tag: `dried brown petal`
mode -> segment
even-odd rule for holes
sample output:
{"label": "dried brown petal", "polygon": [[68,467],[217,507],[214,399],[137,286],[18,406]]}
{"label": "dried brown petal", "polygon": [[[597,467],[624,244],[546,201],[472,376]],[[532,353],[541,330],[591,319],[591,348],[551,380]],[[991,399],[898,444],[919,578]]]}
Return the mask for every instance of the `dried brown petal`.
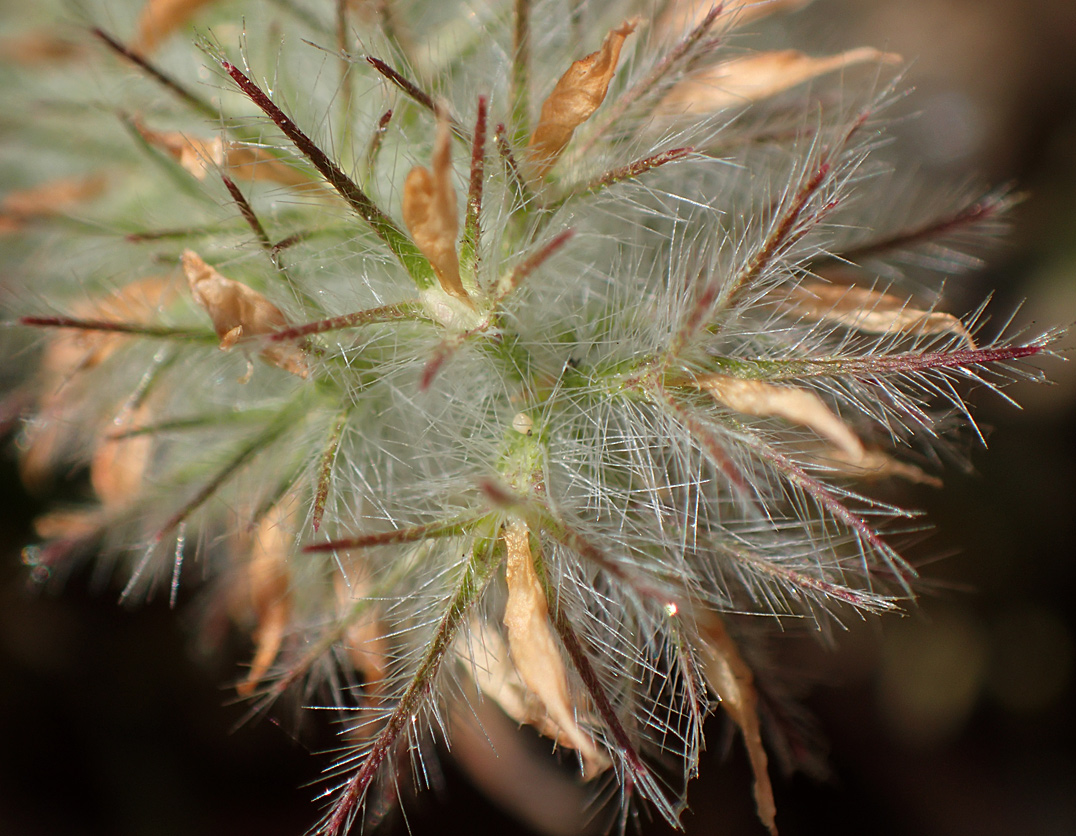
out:
{"label": "dried brown petal", "polygon": [[[809,4],[811,0],[728,0],[721,4],[721,14],[713,23],[711,31],[717,33],[728,31],[774,13],[799,10]],[[701,24],[716,4],[713,0],[672,0],[657,21],[655,29],[660,36],[677,36]]]}
{"label": "dried brown petal", "polygon": [[723,62],[691,75],[675,85],[658,105],[656,113],[665,118],[706,115],[726,108],[758,101],[775,95],[824,74],[859,63],[898,63],[901,56],[881,52],[873,48],[863,47],[831,56],[814,58],[793,50],[765,52]]}
{"label": "dried brown petal", "polygon": [[35,218],[54,216],[99,196],[108,184],[104,175],[91,175],[84,177],[55,179],[30,188],[12,191],[5,195],[0,202],[0,231],[17,231],[24,221]]}
{"label": "dried brown petal", "polygon": [[87,48],[82,44],[55,34],[50,31],[41,30],[24,33],[20,36],[0,41],[0,60],[26,65],[53,65],[81,60],[88,56]]}
{"label": "dried brown petal", "polygon": [[836,323],[868,333],[889,335],[910,332],[919,335],[953,334],[961,337],[970,349],[975,347],[974,338],[958,318],[948,313],[917,309],[910,306],[908,300],[871,289],[813,281],[801,283],[791,294],[789,300],[793,311],[813,319]]}
{"label": "dried brown petal", "polygon": [[777,831],[775,822],[776,810],[768,769],[768,758],[762,742],[758,710],[758,699],[752,671],[740,654],[720,619],[714,616],[705,623],[702,648],[703,656],[703,673],[709,687],[719,697],[723,709],[740,730],[745,742],[754,777],[754,794],[758,817],[771,833],[776,836]]}
{"label": "dried brown petal", "polygon": [[188,22],[199,9],[215,0],[147,0],[139,17],[137,36],[131,48],[138,53],[147,54],[155,50],[157,46],[176,30]]}
{"label": "dried brown petal", "polygon": [[264,149],[224,140],[220,136],[206,140],[175,131],[161,132],[152,130],[137,122],[135,126],[143,138],[151,145],[167,153],[179,162],[182,167],[198,180],[204,180],[212,168],[219,168],[236,178],[271,182],[286,186],[307,186],[311,184],[311,179],[299,170],[285,164]]}
{"label": "dried brown petal", "polygon": [[[209,313],[214,329],[221,340],[221,349],[229,349],[240,340],[267,334],[285,327],[288,323],[282,312],[262,295],[248,286],[224,277],[190,249],[182,254],[183,268],[195,301]],[[304,377],[310,372],[303,350],[293,344],[282,342],[269,345],[261,350],[261,357],[268,362],[291,373]]]}
{"label": "dried brown petal", "polygon": [[574,710],[568,691],[567,673],[549,622],[547,600],[534,567],[528,526],[522,520],[515,520],[506,528],[503,535],[507,553],[506,576],[508,595],[504,617],[510,655],[520,679],[526,688],[543,707],[549,724],[547,728],[560,743],[579,751],[584,767],[584,775],[589,778],[608,767],[609,761],[590,737],[576,723]]}
{"label": "dried brown petal", "polygon": [[444,113],[439,112],[433,153],[431,163],[432,171],[418,165],[409,172],[404,185],[402,210],[404,221],[417,247],[430,262],[443,289],[459,299],[470,300],[461,282],[456,243],[458,232],[458,215],[456,193],[451,181],[452,173],[450,154],[451,132],[449,123]]}
{"label": "dried brown petal", "polygon": [[917,467],[894,460],[881,451],[866,449],[858,437],[813,391],[756,380],[749,380],[718,374],[707,374],[697,378],[696,383],[717,401],[741,413],[757,416],[774,416],[808,428],[834,445],[835,449],[827,454],[826,463],[861,478],[876,478],[884,476],[896,476],[910,481],[937,485],[938,481]]}
{"label": "dried brown petal", "polygon": [[245,567],[250,606],[256,621],[254,636],[256,649],[247,679],[236,687],[240,696],[249,696],[264,677],[278,655],[292,610],[292,602],[289,587],[290,582],[289,559],[295,544],[295,536],[289,524],[299,502],[294,495],[289,495],[275,505],[259,523],[252,542],[249,560]]}
{"label": "dried brown petal", "polygon": [[[119,333],[69,330],[60,330],[51,336],[45,348],[39,370],[38,390],[43,394],[38,403],[38,418],[28,427],[19,463],[21,478],[30,489],[40,488],[45,482],[72,435],[72,424],[77,418],[67,414],[71,378],[79,372],[96,366],[103,362],[130,337]],[[166,277],[153,277],[134,282],[103,298],[83,302],[72,307],[74,317],[130,324],[148,324],[160,308],[170,302],[175,292],[173,281]]]}
{"label": "dried brown petal", "polygon": [[[176,297],[176,289],[172,277],[155,276],[135,281],[102,298],[86,301],[72,307],[72,315],[77,318],[133,325],[149,325],[159,311]],[[119,332],[88,331],[60,331],[50,339],[42,360],[42,371],[60,382],[80,370],[92,368],[102,363],[130,337]]]}
{"label": "dried brown petal", "polygon": [[622,47],[626,39],[635,29],[639,21],[633,18],[608,34],[599,50],[574,62],[562,76],[542,105],[539,121],[529,141],[527,156],[527,177],[532,182],[540,179],[551,169],[570,140],[576,128],[590,117],[604,100],[616,69]]}
{"label": "dried brown petal", "polygon": [[349,610],[360,600],[368,594],[368,571],[359,560],[352,559],[348,566],[347,579],[340,572],[335,576],[334,585],[340,617],[350,620],[342,638],[351,664],[363,676],[365,690],[369,695],[378,692],[388,673],[388,655],[390,649],[386,638],[388,631],[373,610],[356,619],[349,617]]}
{"label": "dried brown petal", "polygon": [[[135,500],[140,494],[152,451],[152,437],[144,434],[117,439],[107,437],[101,440],[92,457],[90,469],[91,484],[104,510],[119,509]],[[127,411],[116,419],[110,427],[110,433],[117,433],[147,423],[151,412],[143,405],[136,409]]]}
{"label": "dried brown petal", "polygon": [[719,402],[741,413],[757,416],[775,416],[809,428],[820,436],[829,440],[841,451],[851,458],[862,457],[863,446],[859,439],[836,414],[832,412],[813,391],[773,384],[765,381],[742,379],[719,374],[708,374],[697,378],[697,385],[709,393]]}

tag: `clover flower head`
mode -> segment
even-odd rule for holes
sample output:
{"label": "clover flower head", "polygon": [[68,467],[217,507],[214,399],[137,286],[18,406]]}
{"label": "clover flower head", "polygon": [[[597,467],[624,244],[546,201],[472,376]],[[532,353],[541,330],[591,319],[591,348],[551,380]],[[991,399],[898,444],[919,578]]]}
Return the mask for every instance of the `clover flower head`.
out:
{"label": "clover flower head", "polygon": [[764,649],[773,625],[824,633],[843,619],[893,611],[912,599],[917,575],[893,545],[913,515],[872,497],[869,483],[885,477],[933,485],[953,426],[974,427],[964,390],[1030,376],[1054,336],[989,335],[983,309],[961,319],[942,310],[930,276],[968,267],[967,245],[1000,227],[1014,196],[1004,191],[893,206],[901,175],[876,161],[885,107],[895,96],[900,58],[865,47],[825,57],[789,50],[747,50],[746,25],[807,5],[802,1],[347,0],[249,5],[188,0],[93,4],[87,39],[21,34],[12,60],[34,72],[22,91],[27,159],[55,147],[66,162],[2,199],[0,231],[18,239],[17,338],[39,347],[39,367],[10,398],[25,414],[20,463],[27,483],[40,486],[73,462],[89,471],[86,501],[37,520],[40,541],[25,552],[36,578],[53,578],[96,551],[132,598],[210,578],[211,607],[252,632],[254,656],[235,687],[262,712],[287,693],[320,694],[344,719],[319,834],[341,834],[395,797],[408,775],[422,782],[431,745],[509,718],[549,738],[623,822],[638,797],[677,825],[703,748],[703,720],[719,705],[740,732],[750,757],[759,819],[777,832],[768,758],[803,767],[802,733]]}

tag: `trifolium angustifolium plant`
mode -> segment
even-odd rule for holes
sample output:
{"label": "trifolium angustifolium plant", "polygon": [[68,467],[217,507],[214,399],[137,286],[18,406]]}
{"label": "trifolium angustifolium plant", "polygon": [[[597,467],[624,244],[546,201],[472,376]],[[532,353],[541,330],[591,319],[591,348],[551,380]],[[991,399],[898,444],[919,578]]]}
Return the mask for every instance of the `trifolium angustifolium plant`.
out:
{"label": "trifolium angustifolium plant", "polygon": [[3,136],[6,354],[23,372],[7,397],[22,475],[33,490],[64,481],[69,502],[40,518],[23,558],[37,583],[52,583],[92,556],[97,574],[123,583],[122,599],[200,594],[203,610],[251,632],[253,654],[234,687],[260,713],[288,694],[339,713],[341,746],[328,767],[317,834],[357,832],[395,802],[404,785],[427,783],[435,744],[485,737],[495,723],[531,727],[572,771],[600,826],[623,827],[642,806],[677,826],[704,746],[703,719],[724,711],[749,753],[758,818],[777,832],[770,770],[802,766],[811,753],[764,645],[776,628],[828,635],[835,625],[906,607],[916,592],[916,573],[896,548],[921,522],[877,497],[877,479],[936,484],[952,437],[975,432],[966,390],[1028,377],[1055,335],[1012,334],[978,309],[959,317],[942,308],[941,280],[974,264],[974,243],[1000,228],[1014,195],[1001,191],[931,196],[883,161],[885,109],[899,95],[902,58],[865,47],[826,56],[768,47],[751,34],[806,5],[805,0],[712,3],[687,0],[279,0],[275,3],[89,0],[72,11],[35,3],[5,23]]}

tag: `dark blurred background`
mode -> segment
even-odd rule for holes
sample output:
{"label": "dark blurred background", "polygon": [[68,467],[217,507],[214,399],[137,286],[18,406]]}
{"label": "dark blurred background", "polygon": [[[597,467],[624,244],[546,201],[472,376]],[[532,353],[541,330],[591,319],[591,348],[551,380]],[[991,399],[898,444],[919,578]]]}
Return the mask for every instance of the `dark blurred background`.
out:
{"label": "dark blurred background", "polygon": [[[949,473],[944,491],[916,490],[903,500],[924,510],[937,529],[912,550],[932,586],[916,613],[879,624],[852,624],[834,652],[791,637],[778,651],[817,682],[806,701],[829,739],[832,780],[777,779],[778,822],[783,836],[865,834],[884,836],[1068,836],[1076,832],[1076,705],[1073,670],[1076,641],[1076,364],[1056,360],[1044,364],[1055,386],[1013,388],[1022,412],[984,391],[974,398],[990,449],[973,451],[976,474]],[[298,836],[314,820],[311,800],[325,759],[309,754],[332,743],[331,730],[308,729],[300,736],[268,720],[235,728],[245,710],[223,686],[249,657],[251,648],[237,644],[219,657],[198,653],[184,619],[162,600],[135,609],[116,606],[117,589],[92,590],[88,576],[75,576],[58,595],[32,593],[18,551],[31,537],[28,521],[41,509],[19,489],[10,452],[3,453],[0,488],[0,832],[6,836],[125,836],[167,834]],[[1076,323],[1076,4],[1069,0],[900,0],[820,0],[791,19],[797,41],[820,53],[869,43],[914,59],[907,81],[917,89],[904,108],[920,114],[895,126],[897,156],[918,161],[925,179],[958,182],[970,172],[990,183],[1013,182],[1030,196],[1014,213],[1015,232],[990,255],[987,270],[949,283],[950,310],[968,310],[989,291],[996,291],[994,310],[1005,313],[1026,298],[1017,325]],[[753,814],[749,772],[738,739],[726,747],[722,718],[714,718],[702,776],[692,785],[689,834],[763,834]],[[445,759],[443,788],[407,805],[414,834],[526,832],[482,799]],[[665,827],[643,823],[644,832],[665,833]]]}

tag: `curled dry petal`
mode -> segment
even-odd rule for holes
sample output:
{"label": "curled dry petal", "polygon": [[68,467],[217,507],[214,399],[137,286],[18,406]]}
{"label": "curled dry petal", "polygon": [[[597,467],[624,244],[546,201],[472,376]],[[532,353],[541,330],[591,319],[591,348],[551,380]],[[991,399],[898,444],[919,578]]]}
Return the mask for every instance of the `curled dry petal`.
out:
{"label": "curled dry petal", "polygon": [[895,461],[880,451],[866,449],[856,434],[813,391],[775,384],[760,380],[744,379],[718,374],[707,374],[697,378],[696,383],[720,403],[741,413],[757,416],[774,416],[808,428],[835,446],[829,458],[842,469],[861,477],[897,476],[916,482],[938,484],[936,480],[914,466]]}
{"label": "curled dry petal", "polygon": [[461,282],[456,243],[458,232],[458,215],[456,193],[451,181],[452,171],[450,154],[451,130],[446,114],[439,109],[434,148],[431,163],[432,170],[417,165],[409,172],[404,185],[402,208],[404,221],[416,246],[430,262],[443,289],[451,295],[464,300],[470,300]]}
{"label": "curled dry petal", "polygon": [[286,186],[309,186],[312,182],[303,172],[284,163],[262,148],[224,140],[219,136],[212,139],[202,139],[177,131],[160,132],[152,130],[137,122],[135,126],[146,142],[172,156],[186,171],[199,180],[204,180],[212,167],[224,170],[235,178],[271,182]]}
{"label": "curled dry petal", "polygon": [[255,533],[245,571],[250,606],[256,622],[254,633],[255,652],[247,679],[236,687],[240,696],[249,696],[264,677],[278,655],[292,609],[290,582],[289,559],[295,544],[295,536],[289,523],[299,502],[294,495],[289,495],[273,506],[260,522]]}
{"label": "curled dry petal", "polygon": [[503,535],[507,553],[506,576],[508,594],[503,621],[507,630],[509,652],[521,682],[542,707],[547,718],[541,729],[567,747],[578,750],[583,761],[584,775],[589,779],[608,767],[609,761],[589,735],[578,726],[568,690],[567,674],[548,617],[548,604],[534,566],[528,525],[520,520],[515,520],[505,530]]}
{"label": "curled dry petal", "polygon": [[720,620],[714,615],[706,621],[702,638],[703,673],[709,687],[718,697],[725,712],[740,730],[745,742],[754,777],[754,794],[758,817],[772,834],[777,834],[775,821],[776,809],[768,771],[768,759],[762,741],[758,710],[758,697],[754,684],[753,673]]}
{"label": "curled dry petal", "polygon": [[132,45],[133,50],[138,53],[147,54],[155,50],[157,46],[176,30],[188,22],[200,8],[209,4],[215,0],[147,0],[139,17],[136,39]]}
{"label": "curled dry petal", "polygon": [[562,76],[542,105],[539,121],[529,141],[527,156],[527,178],[533,182],[543,177],[554,165],[578,126],[588,119],[603,102],[616,69],[622,47],[626,39],[635,29],[639,21],[633,18],[608,34],[599,50],[574,62]]}
{"label": "curled dry petal", "polygon": [[[193,251],[187,249],[182,256],[183,268],[195,301],[210,315],[215,332],[221,340],[221,349],[229,349],[241,340],[271,333],[288,325],[285,315],[261,294],[244,284],[225,278]],[[306,377],[310,371],[305,355],[301,349],[293,344],[282,342],[269,345],[261,351],[261,357],[267,362],[296,375]]]}
{"label": "curled dry petal", "polygon": [[657,114],[668,119],[689,116],[703,116],[726,108],[763,100],[824,74],[860,63],[899,63],[901,57],[864,46],[831,56],[815,58],[793,50],[765,52],[723,62],[691,75],[675,85],[657,106]]}
{"label": "curled dry petal", "polygon": [[800,283],[788,298],[793,311],[813,319],[836,323],[868,333],[889,335],[911,332],[917,335],[953,334],[963,339],[969,348],[975,348],[975,340],[959,318],[947,313],[911,307],[908,300],[871,289],[813,281]]}

